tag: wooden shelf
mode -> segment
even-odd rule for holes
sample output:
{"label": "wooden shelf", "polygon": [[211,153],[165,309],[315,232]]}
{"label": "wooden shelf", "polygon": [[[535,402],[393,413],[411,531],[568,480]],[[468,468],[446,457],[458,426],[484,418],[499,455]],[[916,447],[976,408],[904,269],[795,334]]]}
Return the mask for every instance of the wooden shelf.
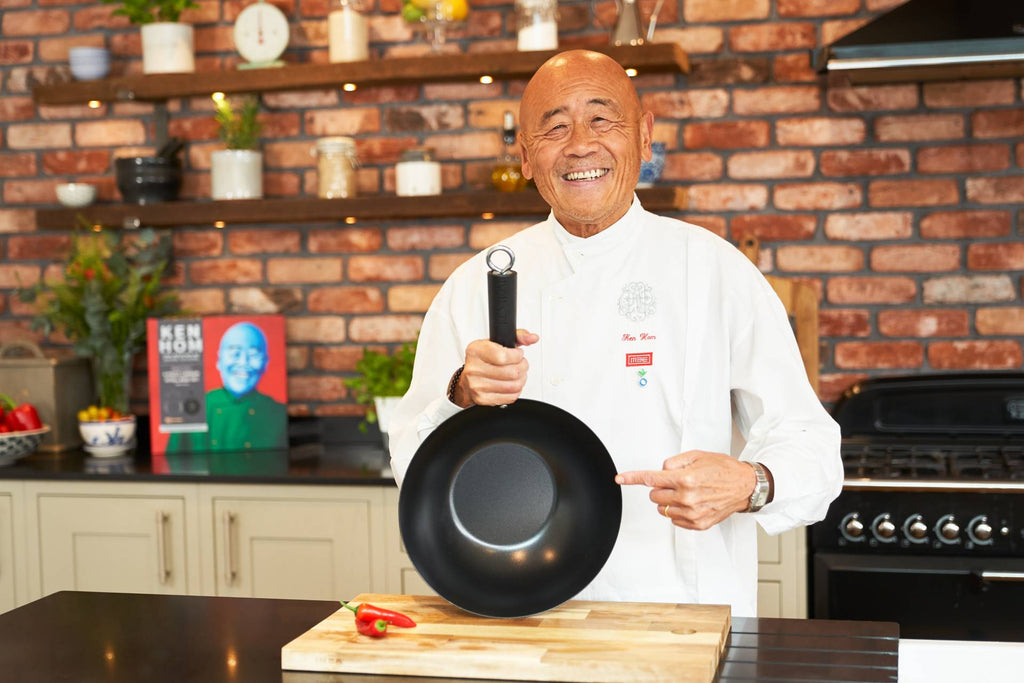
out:
{"label": "wooden shelf", "polygon": [[[38,104],[53,105],[82,104],[94,100],[104,102],[127,101],[164,101],[172,98],[209,95],[218,91],[227,94],[240,93],[337,88],[348,82],[361,86],[453,81],[475,81],[486,74],[497,80],[528,78],[548,58],[558,53],[554,51],[478,53],[391,58],[348,63],[287,65],[277,68],[232,70],[191,73],[137,75],[57,84],[35,85],[32,95]],[[639,73],[688,72],[689,65],[686,53],[675,43],[653,43],[635,47],[629,46],[592,48],[612,57],[625,67],[635,68]]]}
{"label": "wooden shelf", "polygon": [[[210,227],[220,222],[227,225],[307,223],[316,222],[339,223],[350,217],[359,220],[397,220],[477,217],[544,216],[550,208],[535,190],[517,193],[504,193],[493,191],[450,193],[426,197],[373,196],[348,199],[299,198],[220,201],[184,201],[145,205],[125,204],[100,204],[78,209],[66,208],[37,210],[37,227],[46,230],[69,230],[77,225],[79,215],[92,224],[115,228],[190,226]],[[687,207],[687,191],[684,187],[667,186],[636,190],[645,208],[654,211],[680,211]]]}

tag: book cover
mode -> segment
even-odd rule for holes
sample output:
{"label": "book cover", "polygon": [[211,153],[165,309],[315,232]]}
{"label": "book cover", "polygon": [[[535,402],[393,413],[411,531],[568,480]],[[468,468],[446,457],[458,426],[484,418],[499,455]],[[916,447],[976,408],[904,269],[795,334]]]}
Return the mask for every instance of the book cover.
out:
{"label": "book cover", "polygon": [[150,318],[147,322],[147,345],[149,368],[151,447],[153,455],[263,450],[287,447],[287,379],[285,349],[284,318],[279,315],[218,315],[199,318]]}

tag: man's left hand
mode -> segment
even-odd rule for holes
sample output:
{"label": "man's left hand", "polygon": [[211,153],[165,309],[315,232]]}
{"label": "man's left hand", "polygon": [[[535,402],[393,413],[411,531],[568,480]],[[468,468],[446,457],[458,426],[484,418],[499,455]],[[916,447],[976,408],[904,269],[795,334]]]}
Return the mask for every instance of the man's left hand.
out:
{"label": "man's left hand", "polygon": [[658,508],[658,513],[670,518],[675,525],[687,529],[702,530],[710,528],[734,513],[746,510],[756,482],[755,474],[750,465],[725,454],[693,450],[666,459],[661,471],[645,470],[624,472],[616,475],[616,483],[623,485],[642,485],[651,487],[650,499]]}

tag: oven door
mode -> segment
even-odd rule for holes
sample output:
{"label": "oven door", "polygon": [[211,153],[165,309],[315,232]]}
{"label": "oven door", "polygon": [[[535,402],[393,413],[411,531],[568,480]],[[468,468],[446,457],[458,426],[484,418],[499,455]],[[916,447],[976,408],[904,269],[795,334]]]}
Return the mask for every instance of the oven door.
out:
{"label": "oven door", "polygon": [[1008,641],[1024,642],[1024,559],[947,557],[918,557],[819,553],[812,557],[812,616],[816,618],[898,622],[903,638]]}

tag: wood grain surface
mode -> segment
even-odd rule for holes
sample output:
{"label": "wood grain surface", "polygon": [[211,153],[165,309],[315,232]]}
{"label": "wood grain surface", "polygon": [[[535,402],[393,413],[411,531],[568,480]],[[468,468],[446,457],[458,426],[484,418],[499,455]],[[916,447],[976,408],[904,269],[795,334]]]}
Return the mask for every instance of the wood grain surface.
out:
{"label": "wood grain surface", "polygon": [[713,680],[730,628],[729,606],[571,601],[541,614],[521,619],[493,619],[469,614],[438,597],[366,594],[355,597],[353,604],[366,602],[405,613],[417,622],[415,629],[389,628],[385,638],[371,638],[357,634],[352,611],[342,608],[282,648],[282,668],[287,670],[517,680],[598,682],[665,681],[705,683]]}

